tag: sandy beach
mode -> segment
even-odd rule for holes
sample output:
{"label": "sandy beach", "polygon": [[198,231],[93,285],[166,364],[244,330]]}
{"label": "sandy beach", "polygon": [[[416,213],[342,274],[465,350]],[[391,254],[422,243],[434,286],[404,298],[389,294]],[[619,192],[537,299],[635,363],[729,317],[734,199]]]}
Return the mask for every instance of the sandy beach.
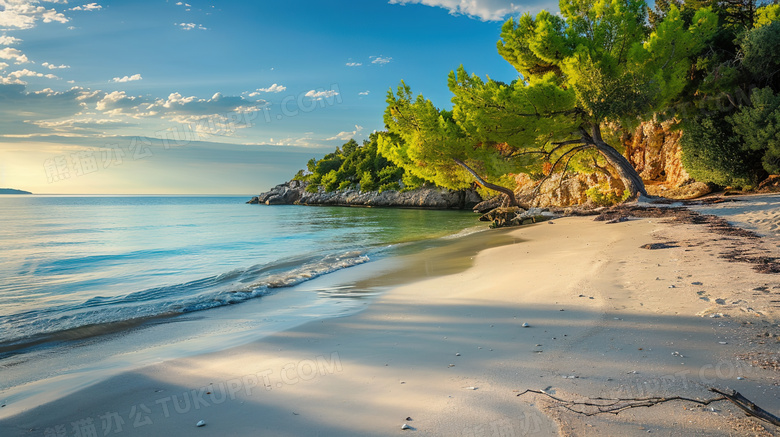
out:
{"label": "sandy beach", "polygon": [[[780,415],[780,374],[776,365],[780,349],[780,275],[756,272],[752,263],[726,259],[721,256],[744,246],[780,257],[775,232],[780,209],[776,195],[760,202],[733,203],[765,238],[759,240],[715,234],[702,224],[671,224],[660,218],[635,219],[609,224],[586,217],[569,217],[509,230],[490,231],[492,235],[514,242],[480,251],[465,270],[431,278],[419,273],[436,260],[424,252],[415,256],[415,280],[385,292],[363,310],[347,316],[314,321],[238,347],[157,364],[114,377],[44,405],[0,420],[1,436],[398,436],[643,436],[780,436],[780,428],[747,416],[727,400],[701,405],[682,400],[603,414],[585,415],[596,411],[592,406],[566,407],[547,395],[523,391],[541,390],[561,400],[582,401],[595,398],[628,399],[677,396],[703,400],[717,397],[709,388],[734,389],[769,412]],[[641,246],[665,242],[650,249]]]}

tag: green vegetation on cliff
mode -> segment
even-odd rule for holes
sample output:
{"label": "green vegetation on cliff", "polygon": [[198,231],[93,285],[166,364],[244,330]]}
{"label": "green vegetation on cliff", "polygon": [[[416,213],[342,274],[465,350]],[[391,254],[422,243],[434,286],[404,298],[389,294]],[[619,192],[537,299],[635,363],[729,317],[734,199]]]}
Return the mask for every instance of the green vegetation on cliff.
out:
{"label": "green vegetation on cliff", "polygon": [[424,180],[407,174],[403,169],[397,166],[378,153],[377,144],[379,133],[372,133],[369,139],[360,146],[353,138],[332,153],[319,160],[311,159],[307,165],[307,170],[300,170],[293,179],[309,182],[306,191],[315,192],[321,187],[326,191],[331,191],[347,189],[357,189],[364,191],[407,190],[422,186]]}

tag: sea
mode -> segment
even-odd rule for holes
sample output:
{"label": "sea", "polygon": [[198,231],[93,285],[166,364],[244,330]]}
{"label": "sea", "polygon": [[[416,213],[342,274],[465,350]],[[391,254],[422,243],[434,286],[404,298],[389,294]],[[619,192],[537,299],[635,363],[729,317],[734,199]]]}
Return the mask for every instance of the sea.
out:
{"label": "sea", "polygon": [[[119,326],[123,323],[202,311],[261,298],[317,277],[386,257],[410,243],[457,234],[478,224],[474,213],[404,209],[249,205],[245,196],[45,196],[9,195],[0,197],[0,354],[14,353],[86,327]],[[312,299],[323,298],[317,293]]]}
{"label": "sea", "polygon": [[381,287],[368,288],[354,285],[359,278],[390,275],[392,260],[412,253],[443,246],[486,229],[472,212],[404,209],[247,205],[248,196],[120,196],[0,195],[0,405],[0,417],[46,402],[120,372],[187,355],[212,352],[246,342],[319,318],[338,316],[358,310],[378,294]]}

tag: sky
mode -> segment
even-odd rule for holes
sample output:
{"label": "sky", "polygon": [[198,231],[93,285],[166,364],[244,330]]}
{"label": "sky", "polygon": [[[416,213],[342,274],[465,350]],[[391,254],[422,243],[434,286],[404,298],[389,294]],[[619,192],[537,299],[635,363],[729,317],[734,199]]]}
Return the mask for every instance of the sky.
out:
{"label": "sky", "polygon": [[541,9],[557,10],[557,1],[539,0],[517,3],[501,0],[370,0],[331,2],[308,0],[211,1],[136,0],[130,1],[0,0],[0,188],[17,188],[40,194],[255,194],[291,178],[311,158],[320,158],[353,137],[360,143],[373,131],[384,129],[383,116],[387,92],[403,81],[443,109],[451,105],[446,76],[461,64],[471,73],[507,82],[517,79],[517,72],[497,54],[496,45],[504,20]]}

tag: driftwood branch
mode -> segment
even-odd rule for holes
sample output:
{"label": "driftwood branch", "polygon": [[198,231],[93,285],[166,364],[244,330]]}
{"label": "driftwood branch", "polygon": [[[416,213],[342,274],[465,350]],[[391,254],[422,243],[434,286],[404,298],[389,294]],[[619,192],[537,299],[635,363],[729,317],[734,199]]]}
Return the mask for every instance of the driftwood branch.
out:
{"label": "driftwood branch", "polygon": [[714,388],[710,388],[710,391],[721,395],[733,403],[749,415],[761,419],[774,425],[780,427],[780,418],[772,414],[761,408],[746,398],[738,392],[734,391],[724,391]]}
{"label": "driftwood branch", "polygon": [[[701,405],[708,405],[714,402],[728,399],[724,396],[706,400],[700,400],[678,396],[668,397],[626,398],[620,398],[616,399],[596,397],[598,398],[592,398],[588,401],[574,401],[561,399],[543,391],[531,390],[526,390],[516,396],[521,396],[529,392],[544,395],[554,400],[570,411],[587,416],[591,416],[608,413],[617,415],[624,410],[641,407],[648,407],[672,401],[685,401],[695,403]],[[589,409],[594,411],[586,411]]]}
{"label": "driftwood branch", "polygon": [[680,396],[635,398],[589,398],[585,401],[577,401],[562,399],[540,390],[533,390],[529,389],[517,395],[518,397],[528,393],[543,395],[555,401],[566,410],[585,416],[594,416],[600,414],[616,414],[629,409],[643,407],[650,407],[672,401],[682,401],[704,406],[726,400],[732,402],[747,414],[780,427],[780,418],[761,408],[736,391],[723,391],[710,387],[710,391],[719,394],[720,396],[704,400],[689,398]]}

